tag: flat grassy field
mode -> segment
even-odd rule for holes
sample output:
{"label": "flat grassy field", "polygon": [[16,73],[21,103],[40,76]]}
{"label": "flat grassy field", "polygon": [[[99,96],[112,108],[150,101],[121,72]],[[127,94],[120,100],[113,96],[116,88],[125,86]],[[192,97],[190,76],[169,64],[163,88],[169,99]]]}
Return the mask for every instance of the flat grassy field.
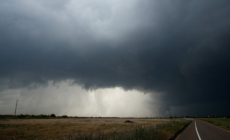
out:
{"label": "flat grassy field", "polygon": [[[172,121],[169,119],[129,119],[131,123],[125,123],[128,119],[116,119],[94,118],[65,118],[61,119],[0,119],[0,139],[43,139],[41,140],[48,139],[83,139],[131,139],[135,138],[148,139],[154,137],[157,139],[168,139],[187,124],[190,122],[186,121],[182,121],[179,119]],[[157,132],[155,133],[154,123],[156,124]]]}
{"label": "flat grassy field", "polygon": [[213,124],[226,130],[230,131],[230,118],[200,118],[200,119],[208,122]]}

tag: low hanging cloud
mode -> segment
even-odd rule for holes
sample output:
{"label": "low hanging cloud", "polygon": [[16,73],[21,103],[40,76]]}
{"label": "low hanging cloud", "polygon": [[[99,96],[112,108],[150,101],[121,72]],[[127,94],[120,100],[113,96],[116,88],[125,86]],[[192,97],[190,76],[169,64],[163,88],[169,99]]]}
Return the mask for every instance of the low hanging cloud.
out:
{"label": "low hanging cloud", "polygon": [[229,97],[229,90],[228,86],[230,75],[229,76],[230,48],[230,21],[229,17],[230,9],[230,2],[226,0],[214,1],[203,0],[181,1],[155,0],[151,1],[129,0],[125,1],[117,0],[108,1],[100,0],[81,0],[75,1],[71,0],[63,1],[31,1],[23,0],[19,2],[9,1],[0,1],[0,46],[0,91],[15,90],[22,88],[26,88],[35,89],[40,87],[49,85],[49,81],[53,81],[57,83],[68,80],[72,80],[74,84],[82,86],[85,90],[94,90],[104,88],[111,88],[120,87],[126,90],[137,90],[143,92],[149,93],[154,99],[157,94],[159,102],[159,106],[163,106],[165,112],[170,107],[178,110],[182,115],[186,114],[191,115],[228,115],[229,109],[227,105]]}
{"label": "low hanging cloud", "polygon": [[18,99],[18,103],[17,114],[32,114],[36,115],[45,114],[55,114],[60,116],[63,115],[83,117],[145,117],[149,117],[153,116],[153,112],[157,110],[151,110],[151,106],[154,100],[150,96],[149,94],[144,94],[136,90],[132,90],[126,91],[119,87],[113,88],[108,88],[93,90],[86,90],[81,87],[77,85],[71,85],[72,81],[66,81],[54,84],[51,81],[46,88],[41,87],[34,89],[28,89],[24,88],[20,89],[15,89],[7,90],[1,93],[0,112],[3,112],[7,114],[12,114],[15,108],[15,99]]}

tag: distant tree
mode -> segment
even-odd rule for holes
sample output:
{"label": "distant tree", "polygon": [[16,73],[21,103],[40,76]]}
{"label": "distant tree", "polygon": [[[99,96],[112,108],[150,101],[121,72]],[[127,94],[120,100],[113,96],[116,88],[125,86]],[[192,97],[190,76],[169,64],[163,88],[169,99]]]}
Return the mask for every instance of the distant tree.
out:
{"label": "distant tree", "polygon": [[55,114],[51,114],[51,117],[56,117],[56,115]]}
{"label": "distant tree", "polygon": [[18,115],[17,118],[25,118],[27,116],[22,114],[20,115]]}

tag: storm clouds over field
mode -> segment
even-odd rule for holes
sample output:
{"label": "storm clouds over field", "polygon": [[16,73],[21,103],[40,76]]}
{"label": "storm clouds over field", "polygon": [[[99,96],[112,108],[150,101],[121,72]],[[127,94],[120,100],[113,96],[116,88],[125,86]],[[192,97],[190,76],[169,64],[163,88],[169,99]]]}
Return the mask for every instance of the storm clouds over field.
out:
{"label": "storm clouds over field", "polygon": [[158,108],[161,109],[162,116],[166,116],[166,112],[170,107],[177,115],[230,115],[229,101],[230,97],[229,81],[230,77],[230,0],[211,1],[207,0],[192,0],[188,1],[180,0],[73,0],[36,0],[1,0],[0,5],[0,114],[14,114],[15,99],[19,99],[19,113],[28,114],[41,114],[50,113],[87,116],[158,116]]}

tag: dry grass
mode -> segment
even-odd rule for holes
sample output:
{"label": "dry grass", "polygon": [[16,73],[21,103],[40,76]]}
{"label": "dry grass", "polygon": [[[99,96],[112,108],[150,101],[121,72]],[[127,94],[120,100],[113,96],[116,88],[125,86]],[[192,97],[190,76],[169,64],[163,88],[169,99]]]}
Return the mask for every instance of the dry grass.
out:
{"label": "dry grass", "polygon": [[115,133],[115,132],[124,131],[128,131],[137,126],[137,125],[141,125],[146,127],[150,127],[154,125],[155,123],[157,124],[161,124],[170,121],[169,119],[129,119],[135,123],[123,123],[128,119],[101,119],[87,118],[83,119],[77,118],[67,118],[65,119],[16,119],[0,120],[0,139],[5,139],[13,137],[22,138],[24,139],[36,137],[41,137],[46,139],[51,137],[54,138],[58,138],[63,137],[70,133],[76,133],[80,132],[89,133],[102,132],[106,134]]}

